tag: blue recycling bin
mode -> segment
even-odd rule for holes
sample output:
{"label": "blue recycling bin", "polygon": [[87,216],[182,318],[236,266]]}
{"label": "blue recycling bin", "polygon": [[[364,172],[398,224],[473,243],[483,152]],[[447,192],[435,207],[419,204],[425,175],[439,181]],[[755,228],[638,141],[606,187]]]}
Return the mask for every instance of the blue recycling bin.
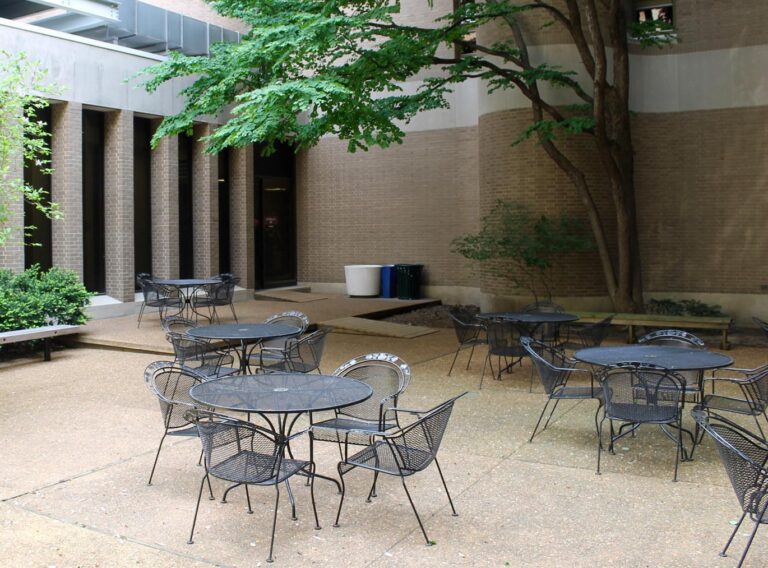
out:
{"label": "blue recycling bin", "polygon": [[385,298],[393,298],[396,296],[397,284],[397,273],[395,269],[395,265],[383,265],[381,269],[381,282],[380,297]]}

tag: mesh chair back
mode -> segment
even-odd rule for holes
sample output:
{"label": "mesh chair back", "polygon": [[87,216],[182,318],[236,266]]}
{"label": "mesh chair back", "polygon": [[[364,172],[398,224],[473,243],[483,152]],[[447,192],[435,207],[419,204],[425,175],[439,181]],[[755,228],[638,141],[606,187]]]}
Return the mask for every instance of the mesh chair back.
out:
{"label": "mesh chair back", "polygon": [[765,364],[747,373],[745,377],[738,381],[752,410],[758,413],[764,412],[768,406],[768,364]]}
{"label": "mesh chair back", "polygon": [[300,328],[302,334],[304,333],[309,325],[309,317],[305,314],[299,311],[288,311],[273,315],[264,320],[264,323],[273,324],[282,324],[289,325]]}
{"label": "mesh chair back", "polygon": [[334,371],[333,375],[354,379],[365,383],[373,389],[373,395],[365,401],[339,410],[339,414],[366,421],[382,423],[384,419],[384,413],[387,407],[396,407],[398,397],[409,385],[411,378],[410,366],[397,356],[387,353],[371,353],[352,359],[344,363]]}
{"label": "mesh chair back", "polygon": [[632,363],[628,363],[607,371],[602,380],[606,417],[638,423],[665,423],[673,421],[677,418],[684,398],[685,379],[678,374],[662,368]]}
{"label": "mesh chair back", "polygon": [[288,368],[293,372],[303,372],[307,373],[318,369],[320,365],[325,346],[326,338],[330,330],[326,328],[322,328],[299,339],[290,339],[286,345],[286,360]]}
{"label": "mesh chair back", "polygon": [[137,273],[136,276],[136,283],[139,288],[141,288],[142,282],[150,281],[151,283],[152,278],[151,274],[143,272],[141,273]]}
{"label": "mesh chair back", "polygon": [[171,332],[184,335],[190,329],[198,327],[198,323],[182,316],[172,316],[161,319],[161,325],[166,334]]}
{"label": "mesh chair back", "polygon": [[520,334],[518,329],[514,323],[506,321],[489,321],[486,327],[488,339],[489,353],[491,355],[511,357],[524,357],[527,353],[519,343]]}
{"label": "mesh chair back", "polygon": [[207,468],[215,475],[233,481],[242,481],[255,482],[272,479],[276,476],[281,454],[280,449],[269,432],[253,424],[231,417],[207,411],[189,410],[185,416],[186,421],[196,424],[203,448],[203,453]]}
{"label": "mesh chair back", "polygon": [[766,442],[743,428],[715,413],[708,414],[698,409],[692,412],[696,422],[716,443],[720,457],[743,511],[750,513],[754,520],[763,513],[768,505],[768,470],[765,465],[768,460],[768,446]]}
{"label": "mesh chair back", "polygon": [[185,412],[196,405],[189,395],[189,391],[194,385],[204,382],[204,378],[198,375],[191,369],[169,362],[160,361],[150,364],[145,371],[145,381],[153,393],[157,396],[166,427],[170,429],[187,426],[189,422],[184,416]]}
{"label": "mesh chair back", "polygon": [[581,343],[585,348],[594,347],[599,347],[608,335],[610,328],[613,316],[610,316],[594,324],[585,326],[577,331],[578,336]]}
{"label": "mesh chair back", "polygon": [[446,429],[456,400],[467,393],[462,394],[449,400],[426,412],[415,422],[404,428],[398,433],[386,439],[397,463],[398,468],[403,472],[411,473],[423,470],[435,459]]}
{"label": "mesh chair back", "polygon": [[755,324],[763,331],[766,336],[768,336],[768,322],[756,317],[751,318]]}
{"label": "mesh chair back", "polygon": [[565,384],[568,378],[570,371],[574,366],[567,358],[562,351],[549,346],[542,342],[533,339],[529,337],[522,337],[520,340],[522,346],[531,358],[532,362],[536,369],[545,391],[549,396],[557,388]]}
{"label": "mesh chair back", "polygon": [[638,344],[645,344],[664,345],[674,347],[684,347],[696,349],[705,349],[705,344],[701,339],[694,335],[683,330],[671,329],[665,329],[652,332],[638,339]]}
{"label": "mesh chair back", "polygon": [[482,325],[481,325],[474,320],[474,316],[470,316],[468,320],[463,319],[453,313],[449,313],[449,317],[451,318],[458,341],[462,345],[471,342],[478,338],[483,329]]}
{"label": "mesh chair back", "polygon": [[203,340],[195,338],[185,334],[173,332],[168,332],[167,339],[172,343],[177,363],[186,364],[192,361],[204,361],[206,353],[210,351],[210,344]]}
{"label": "mesh chair back", "polygon": [[[557,341],[559,337],[559,323],[543,323],[535,327],[532,332],[535,339],[549,343],[553,343]],[[551,302],[537,302],[524,307],[524,311],[530,313],[559,313],[563,312],[562,306]]]}
{"label": "mesh chair back", "polygon": [[212,277],[218,279],[219,279],[223,281],[239,281],[239,278],[234,275],[235,274],[229,273],[222,273]]}
{"label": "mesh chair back", "polygon": [[139,283],[144,299],[146,305],[152,307],[161,307],[180,306],[182,301],[178,288],[160,285],[148,280],[141,280]]}
{"label": "mesh chair back", "polygon": [[194,298],[197,305],[218,306],[226,306],[231,303],[234,295],[235,282],[231,280],[228,280],[215,284],[206,285],[201,287],[203,294]]}

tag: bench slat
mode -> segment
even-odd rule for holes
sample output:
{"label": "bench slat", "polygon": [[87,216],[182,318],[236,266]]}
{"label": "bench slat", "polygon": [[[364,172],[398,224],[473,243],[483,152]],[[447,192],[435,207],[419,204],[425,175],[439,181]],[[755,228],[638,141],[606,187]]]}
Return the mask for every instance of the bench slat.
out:
{"label": "bench slat", "polygon": [[41,339],[78,333],[81,327],[77,325],[53,325],[12,331],[0,332],[0,343],[12,343],[37,339]]}

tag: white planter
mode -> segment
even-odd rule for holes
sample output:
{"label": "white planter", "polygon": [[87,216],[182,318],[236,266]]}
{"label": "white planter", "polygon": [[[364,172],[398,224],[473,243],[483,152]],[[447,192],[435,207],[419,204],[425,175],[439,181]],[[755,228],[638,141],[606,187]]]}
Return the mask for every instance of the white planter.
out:
{"label": "white planter", "polygon": [[363,296],[365,297],[378,296],[380,291],[380,283],[381,265],[345,265],[345,273],[347,292],[348,296]]}

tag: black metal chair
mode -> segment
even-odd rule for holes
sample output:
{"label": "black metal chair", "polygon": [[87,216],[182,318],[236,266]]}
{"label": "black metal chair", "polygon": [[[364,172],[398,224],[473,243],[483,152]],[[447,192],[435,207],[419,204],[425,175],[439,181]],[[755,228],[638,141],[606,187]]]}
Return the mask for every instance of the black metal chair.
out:
{"label": "black metal chair", "polygon": [[[563,351],[528,337],[522,337],[520,341],[522,346],[527,352],[538,374],[548,398],[529,440],[531,442],[536,434],[547,409],[553,400],[554,404],[542,430],[546,429],[555,411],[560,400],[568,399],[577,400],[594,399],[598,401],[598,407],[595,417],[595,423],[596,431],[599,431],[597,420],[597,413],[602,405],[603,394],[600,386],[595,386],[592,371],[575,367],[577,362],[567,357]],[[590,382],[589,386],[568,386],[567,383],[574,373],[583,373],[588,375]]]}
{"label": "black metal chair", "polygon": [[173,316],[167,317],[161,320],[161,326],[166,333],[174,332],[173,333],[185,334],[191,329],[195,328],[199,325],[196,321],[176,315],[178,316]]}
{"label": "black metal chair", "polygon": [[[519,329],[513,322],[497,320],[491,320],[486,324],[488,343],[488,351],[484,365],[479,388],[482,388],[486,366],[490,366],[492,374],[495,374],[497,380],[501,380],[501,373],[505,370],[510,370],[516,364],[520,364],[527,353],[520,344],[519,340],[521,336]],[[497,357],[499,365],[498,373],[494,373],[492,357]],[[505,367],[501,366],[504,359]]]}
{"label": "black metal chair", "polygon": [[180,333],[170,332],[165,335],[173,347],[176,363],[193,369],[197,373],[207,379],[225,376],[237,373],[239,369],[233,367],[234,360],[231,354],[218,350],[210,342]]}
{"label": "black metal chair", "polygon": [[276,491],[270,546],[267,562],[273,562],[273,551],[277,514],[280,494],[279,485],[301,471],[309,476],[311,500],[315,519],[315,528],[320,530],[314,495],[314,479],[315,465],[310,455],[310,460],[300,460],[286,457],[289,443],[304,434],[306,430],[284,438],[263,427],[231,417],[206,411],[190,410],[184,415],[187,421],[196,425],[203,449],[205,473],[201,482],[191,531],[188,543],[192,544],[204,484],[213,476],[229,483],[244,484],[249,513],[253,513],[248,490],[248,485],[265,486],[274,486]]}
{"label": "black metal chair", "polygon": [[144,374],[145,382],[158,399],[163,417],[164,427],[164,432],[159,444],[147,485],[151,485],[153,477],[164,441],[167,436],[175,436],[194,437],[198,435],[197,430],[185,417],[185,412],[190,409],[195,408],[197,404],[189,397],[189,390],[195,385],[203,382],[207,379],[193,370],[167,361],[159,361],[151,364],[147,367]]}
{"label": "black metal chair", "polygon": [[768,466],[768,446],[764,438],[759,438],[744,428],[719,415],[696,408],[692,413],[698,426],[714,440],[718,448],[720,457],[736,494],[742,513],[719,556],[726,556],[729,547],[747,515],[755,523],[736,568],[742,567],[760,524],[768,524]]}
{"label": "black metal chair", "polygon": [[169,309],[174,310],[180,313],[184,306],[184,302],[177,288],[163,286],[156,284],[150,280],[137,278],[143,296],[143,300],[139,314],[137,327],[140,327],[141,320],[146,307],[154,307],[158,308],[161,320],[162,320]]}
{"label": "black metal chair", "polygon": [[[286,311],[270,316],[264,320],[264,323],[271,324],[289,325],[299,328],[300,331],[294,337],[298,337],[305,333],[310,324],[310,320],[308,316],[302,312],[298,311]],[[266,341],[261,344],[262,349],[284,349],[289,338],[280,338]]]}
{"label": "black metal chair", "polygon": [[[633,363],[628,363],[607,371],[602,378],[601,383],[604,401],[604,412],[598,426],[598,448],[597,473],[600,474],[602,447],[602,425],[607,418],[610,422],[610,438],[609,451],[613,454],[613,448],[616,441],[633,432],[642,424],[658,424],[666,435],[676,443],[675,467],[673,481],[677,480],[679,461],[685,450],[682,441],[682,412],[684,404],[685,378],[666,369]],[[670,433],[665,426],[673,426],[677,431],[676,435]],[[622,422],[617,434],[614,429],[614,422]]]}
{"label": "black metal chair", "polygon": [[755,324],[759,327],[764,334],[768,337],[768,322],[765,321],[757,317],[753,317],[752,319]]}
{"label": "black metal chair", "polygon": [[452,310],[449,314],[452,321],[459,345],[458,346],[449,371],[448,376],[450,376],[458,356],[460,350],[467,347],[471,347],[470,353],[466,368],[469,369],[473,354],[476,346],[487,344],[487,338],[484,326],[475,318],[474,314],[464,310]]}
{"label": "black metal chair", "polygon": [[[768,422],[768,415],[765,411],[768,407],[768,363],[753,369],[743,369],[731,368],[719,370],[715,370],[712,377],[704,380],[721,381],[739,387],[743,398],[738,398],[712,394],[704,396],[702,403],[703,408],[709,411],[713,411],[732,413],[753,417],[761,436],[767,439],[758,417],[762,416]],[[740,377],[718,377],[716,373],[727,371],[740,374]]]}
{"label": "black metal chair", "polygon": [[603,343],[609,332],[613,316],[610,316],[594,324],[578,325],[568,325],[568,338],[564,343],[564,348],[569,349],[576,350],[584,348],[598,347]]}
{"label": "black metal chair", "polygon": [[[358,467],[387,475],[399,476],[411,506],[415,514],[427,545],[432,545],[406,485],[405,478],[424,470],[434,461],[437,468],[454,516],[458,516],[436,457],[454,405],[456,400],[468,393],[464,393],[424,412],[399,408],[392,411],[418,416],[416,421],[393,432],[384,432],[372,433],[366,430],[357,431],[351,430],[345,433],[344,458],[337,466],[342,485],[342,493],[334,527],[338,527],[346,490],[343,476]],[[379,439],[351,456],[348,452],[348,437],[355,434],[372,435]]]}
{"label": "black metal chair", "polygon": [[220,322],[220,317],[217,311],[217,307],[224,307],[229,306],[236,322],[238,321],[235,311],[233,302],[235,286],[238,280],[236,278],[223,280],[220,283],[200,286],[192,296],[191,300],[192,308],[195,313],[201,313],[200,310],[207,310],[209,314],[208,319],[211,323],[215,319]]}
{"label": "black metal chair", "polygon": [[314,441],[336,442],[339,446],[339,452],[343,459],[341,443],[346,439],[348,443],[362,445],[372,444],[371,435],[359,435],[347,437],[348,431],[386,432],[398,426],[395,415],[388,419],[387,412],[391,407],[397,407],[398,398],[409,385],[411,378],[410,366],[397,356],[387,353],[370,353],[348,360],[332,373],[337,376],[358,380],[370,386],[373,390],[372,396],[365,401],[345,408],[336,410],[334,418],[315,423],[311,430],[311,436]]}
{"label": "black metal chair", "polygon": [[[556,346],[560,344],[560,323],[545,323],[547,322],[526,328],[525,324],[520,323],[516,324],[523,327],[521,333],[542,342],[552,346]],[[563,313],[563,307],[558,304],[551,302],[542,301],[529,304],[524,307],[523,311],[529,313]]]}
{"label": "black metal chair", "polygon": [[[638,339],[638,344],[649,344],[673,347],[682,347],[702,350],[706,349],[705,343],[698,337],[686,331],[674,329],[662,329],[646,334]],[[704,375],[703,371],[693,371],[679,371],[678,374],[685,378],[686,384],[685,394],[695,402],[699,402],[703,393],[703,381]]]}
{"label": "black metal chair", "polygon": [[269,372],[276,371],[310,373],[314,371],[321,373],[320,366],[327,336],[331,329],[327,328],[322,328],[300,338],[292,338],[287,341],[284,349],[262,349],[259,354],[259,366],[261,370]]}

